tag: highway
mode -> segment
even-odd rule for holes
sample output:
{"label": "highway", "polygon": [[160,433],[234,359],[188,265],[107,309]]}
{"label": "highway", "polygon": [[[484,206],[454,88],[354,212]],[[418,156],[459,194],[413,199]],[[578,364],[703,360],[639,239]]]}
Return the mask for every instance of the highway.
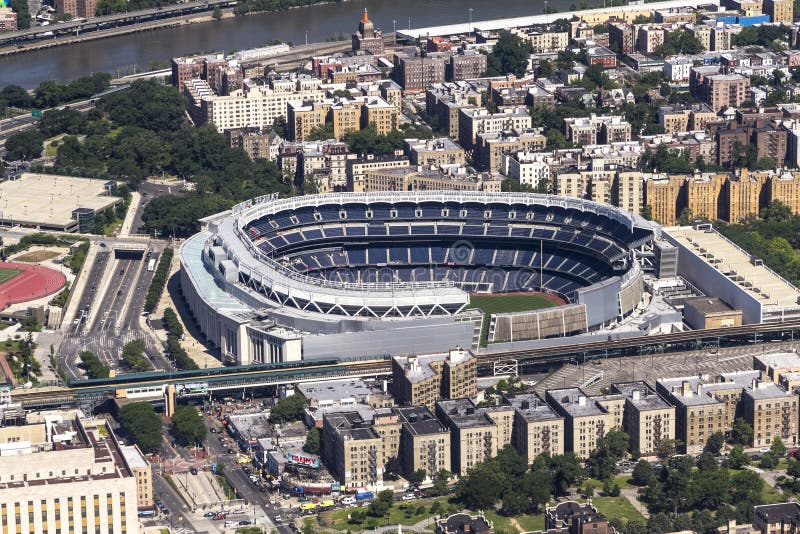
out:
{"label": "highway", "polygon": [[129,12],[108,15],[52,24],[45,26],[37,26],[27,29],[0,33],[0,45],[18,44],[41,38],[45,38],[67,34],[76,34],[82,31],[89,31],[108,28],[112,26],[130,25],[152,20],[179,17],[185,16],[189,14],[213,10],[215,6],[226,7],[236,4],[235,0],[201,0]]}
{"label": "highway", "polygon": [[[0,120],[0,145],[3,145],[9,136],[31,129],[35,128],[39,119],[29,115],[18,115],[18,116],[2,120]],[[86,100],[66,105],[69,108],[83,113],[93,108],[95,104],[94,99]],[[52,109],[57,109],[66,106],[60,106],[57,108],[51,108],[42,111],[48,111]]]}

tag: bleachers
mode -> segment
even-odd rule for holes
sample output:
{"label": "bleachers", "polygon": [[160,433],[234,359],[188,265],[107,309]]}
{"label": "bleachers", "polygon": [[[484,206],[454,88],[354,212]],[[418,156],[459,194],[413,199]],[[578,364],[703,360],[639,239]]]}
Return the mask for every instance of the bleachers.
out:
{"label": "bleachers", "polygon": [[[627,255],[630,245],[652,235],[644,228],[632,232],[624,224],[606,216],[555,206],[490,204],[425,201],[417,204],[409,202],[394,205],[386,202],[369,205],[360,203],[300,207],[253,221],[245,227],[245,233],[262,251],[278,260],[291,256],[284,264],[299,272],[336,281],[367,282],[450,280],[463,284],[467,287],[506,291],[543,287],[562,293],[567,293],[615,274],[610,265]],[[468,256],[451,257],[451,252],[461,239],[473,248]]]}

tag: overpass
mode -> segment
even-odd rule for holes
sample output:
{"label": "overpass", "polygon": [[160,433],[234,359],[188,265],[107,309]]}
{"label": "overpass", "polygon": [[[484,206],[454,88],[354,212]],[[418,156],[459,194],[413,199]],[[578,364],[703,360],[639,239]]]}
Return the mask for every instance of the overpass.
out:
{"label": "overpass", "polygon": [[[197,396],[220,391],[282,385],[330,379],[379,377],[391,375],[391,366],[388,358],[347,362],[328,360],[216,368],[186,371],[135,373],[108,378],[73,381],[66,387],[12,390],[11,395],[13,402],[21,403],[26,408],[49,408],[68,405],[93,406],[109,398],[133,398],[152,399],[161,397],[171,388],[177,398]],[[790,342],[800,340],[800,321],[789,321],[782,323],[771,323],[616,339],[610,336],[593,342],[498,352],[481,352],[477,354],[479,370],[483,374],[517,374],[520,368],[550,367],[570,362],[582,363],[592,359],[668,353],[770,343]]]}

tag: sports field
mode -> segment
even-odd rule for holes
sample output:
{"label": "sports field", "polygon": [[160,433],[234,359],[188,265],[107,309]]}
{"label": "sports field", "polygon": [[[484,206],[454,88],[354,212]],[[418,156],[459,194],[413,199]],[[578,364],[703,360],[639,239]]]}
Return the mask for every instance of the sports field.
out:
{"label": "sports field", "polygon": [[525,311],[551,307],[559,305],[549,297],[539,294],[523,294],[505,295],[499,294],[497,295],[470,295],[470,301],[469,308],[480,308],[485,314]]}
{"label": "sports field", "polygon": [[22,271],[16,269],[4,268],[0,268],[0,285],[10,280],[16,276]]}
{"label": "sports field", "polygon": [[470,295],[470,303],[468,308],[480,308],[484,313],[483,325],[480,342],[480,346],[486,346],[488,342],[488,333],[491,315],[497,313],[502,313],[534,310],[556,306],[564,304],[558,297],[547,296],[540,294],[518,294]]}

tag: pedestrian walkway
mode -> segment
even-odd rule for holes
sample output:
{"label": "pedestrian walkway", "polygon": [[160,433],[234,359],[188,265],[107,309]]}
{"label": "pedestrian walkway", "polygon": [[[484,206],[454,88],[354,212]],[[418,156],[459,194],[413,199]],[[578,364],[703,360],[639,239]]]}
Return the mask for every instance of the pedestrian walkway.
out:
{"label": "pedestrian walkway", "polygon": [[120,229],[119,232],[119,236],[128,236],[131,232],[133,223],[141,201],[141,195],[137,192],[131,192],[131,201]]}

